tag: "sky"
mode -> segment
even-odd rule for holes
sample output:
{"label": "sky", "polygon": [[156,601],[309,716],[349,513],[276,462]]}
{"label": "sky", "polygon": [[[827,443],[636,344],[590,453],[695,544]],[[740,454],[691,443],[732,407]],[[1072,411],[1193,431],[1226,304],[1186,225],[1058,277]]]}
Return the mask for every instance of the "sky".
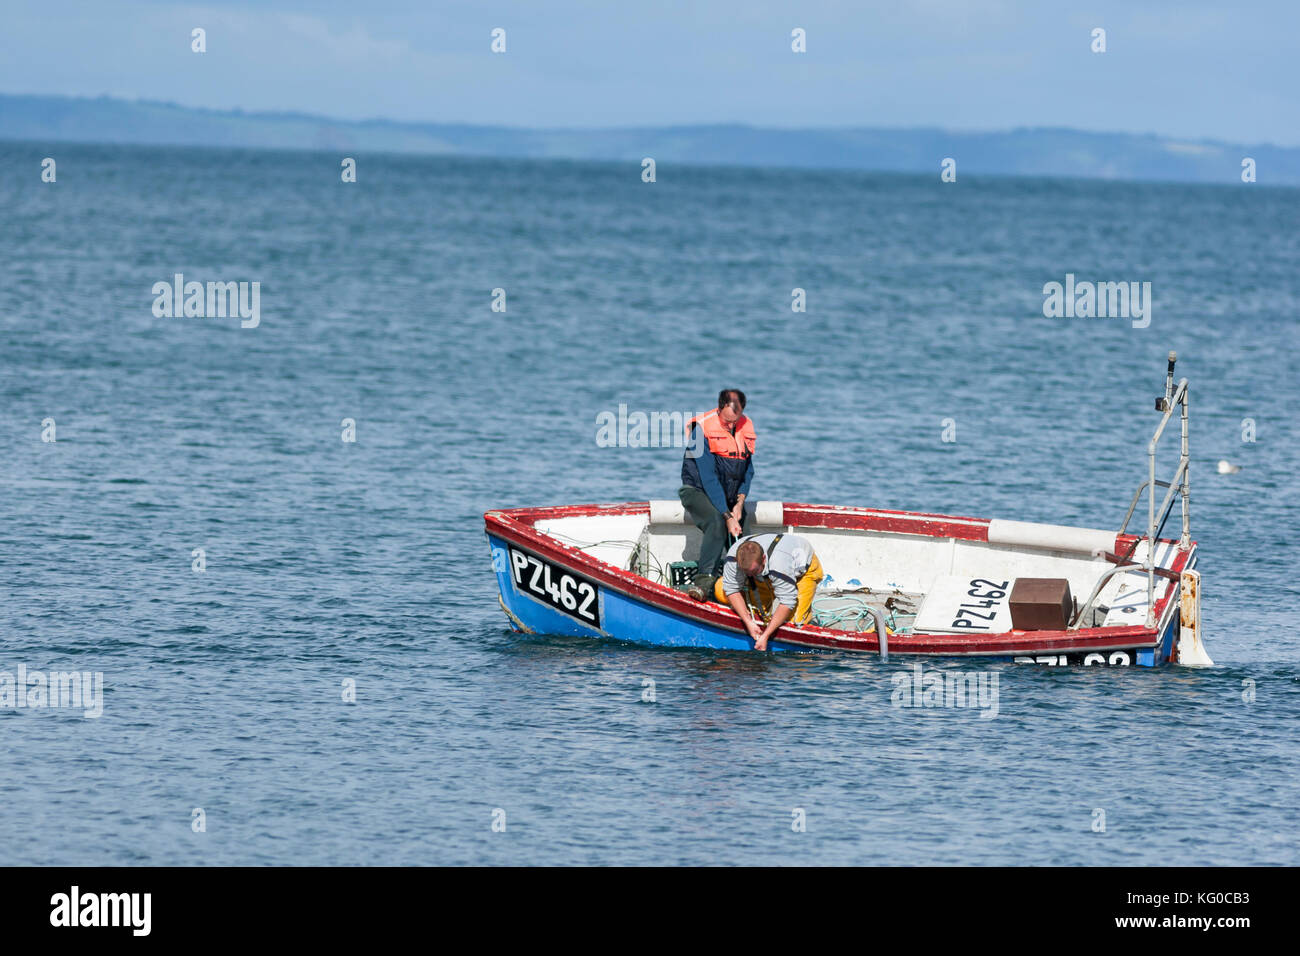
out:
{"label": "sky", "polygon": [[[695,0],[481,0],[477,3],[417,0],[217,0],[200,4],[152,0],[2,0],[0,15],[0,92],[126,97],[222,109],[299,111],[335,117],[542,127],[596,127],[728,123],[775,127],[942,127],[961,131],[1054,127],[1300,147],[1300,0],[1069,2],[1053,0],[855,0]],[[191,30],[206,30],[207,53],[191,52]],[[805,30],[807,53],[791,52],[791,30]],[[493,28],[505,29],[506,53],[491,52]],[[1106,53],[1093,53],[1093,29],[1106,30]]]}

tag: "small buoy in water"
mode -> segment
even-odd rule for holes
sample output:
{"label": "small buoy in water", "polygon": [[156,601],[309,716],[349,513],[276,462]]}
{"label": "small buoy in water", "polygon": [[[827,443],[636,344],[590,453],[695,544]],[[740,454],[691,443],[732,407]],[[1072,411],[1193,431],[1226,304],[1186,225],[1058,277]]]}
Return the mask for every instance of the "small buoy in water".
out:
{"label": "small buoy in water", "polygon": [[1217,469],[1219,474],[1232,474],[1237,473],[1241,470],[1241,466],[1232,463],[1225,459],[1218,462]]}

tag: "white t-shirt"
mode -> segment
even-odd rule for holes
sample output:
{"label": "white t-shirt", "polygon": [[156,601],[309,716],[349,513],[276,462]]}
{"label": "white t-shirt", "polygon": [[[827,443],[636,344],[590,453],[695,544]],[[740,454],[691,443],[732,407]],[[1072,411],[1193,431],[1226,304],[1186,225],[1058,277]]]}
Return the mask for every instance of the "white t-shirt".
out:
{"label": "white t-shirt", "polygon": [[[793,534],[784,534],[767,560],[763,570],[756,579],[768,582],[777,601],[790,608],[797,608],[798,594],[797,582],[807,571],[814,555],[813,547],[807,539]],[[740,572],[735,556],[740,546],[746,539],[756,542],[766,555],[776,533],[764,533],[740,539],[730,548],[725,559],[722,578],[724,595],[742,592],[745,584],[745,575]]]}

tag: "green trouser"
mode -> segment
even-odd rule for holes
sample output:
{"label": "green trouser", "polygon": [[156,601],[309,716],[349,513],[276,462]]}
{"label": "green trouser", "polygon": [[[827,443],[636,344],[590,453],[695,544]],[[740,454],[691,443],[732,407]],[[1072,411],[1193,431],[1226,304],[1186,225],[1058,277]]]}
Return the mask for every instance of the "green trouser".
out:
{"label": "green trouser", "polygon": [[[686,511],[688,519],[702,532],[703,538],[694,583],[705,589],[706,597],[711,595],[714,582],[721,574],[728,542],[728,535],[725,516],[717,510],[705,492],[690,486],[682,486],[678,493]],[[742,534],[746,533],[752,523],[749,514],[743,512]]]}

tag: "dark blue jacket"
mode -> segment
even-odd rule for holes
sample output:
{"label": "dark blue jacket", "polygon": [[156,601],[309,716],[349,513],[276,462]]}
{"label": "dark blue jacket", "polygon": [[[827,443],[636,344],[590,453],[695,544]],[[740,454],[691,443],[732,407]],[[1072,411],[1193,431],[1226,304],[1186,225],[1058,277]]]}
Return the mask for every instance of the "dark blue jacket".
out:
{"label": "dark blue jacket", "polygon": [[[707,441],[701,436],[697,439],[696,432],[699,424],[693,424],[688,438],[687,449],[683,459],[681,478],[683,484],[704,491],[714,506],[722,514],[734,506],[739,495],[748,495],[754,471],[752,456],[742,459],[716,456],[709,450]],[[693,457],[697,441],[701,449],[698,457]]]}

